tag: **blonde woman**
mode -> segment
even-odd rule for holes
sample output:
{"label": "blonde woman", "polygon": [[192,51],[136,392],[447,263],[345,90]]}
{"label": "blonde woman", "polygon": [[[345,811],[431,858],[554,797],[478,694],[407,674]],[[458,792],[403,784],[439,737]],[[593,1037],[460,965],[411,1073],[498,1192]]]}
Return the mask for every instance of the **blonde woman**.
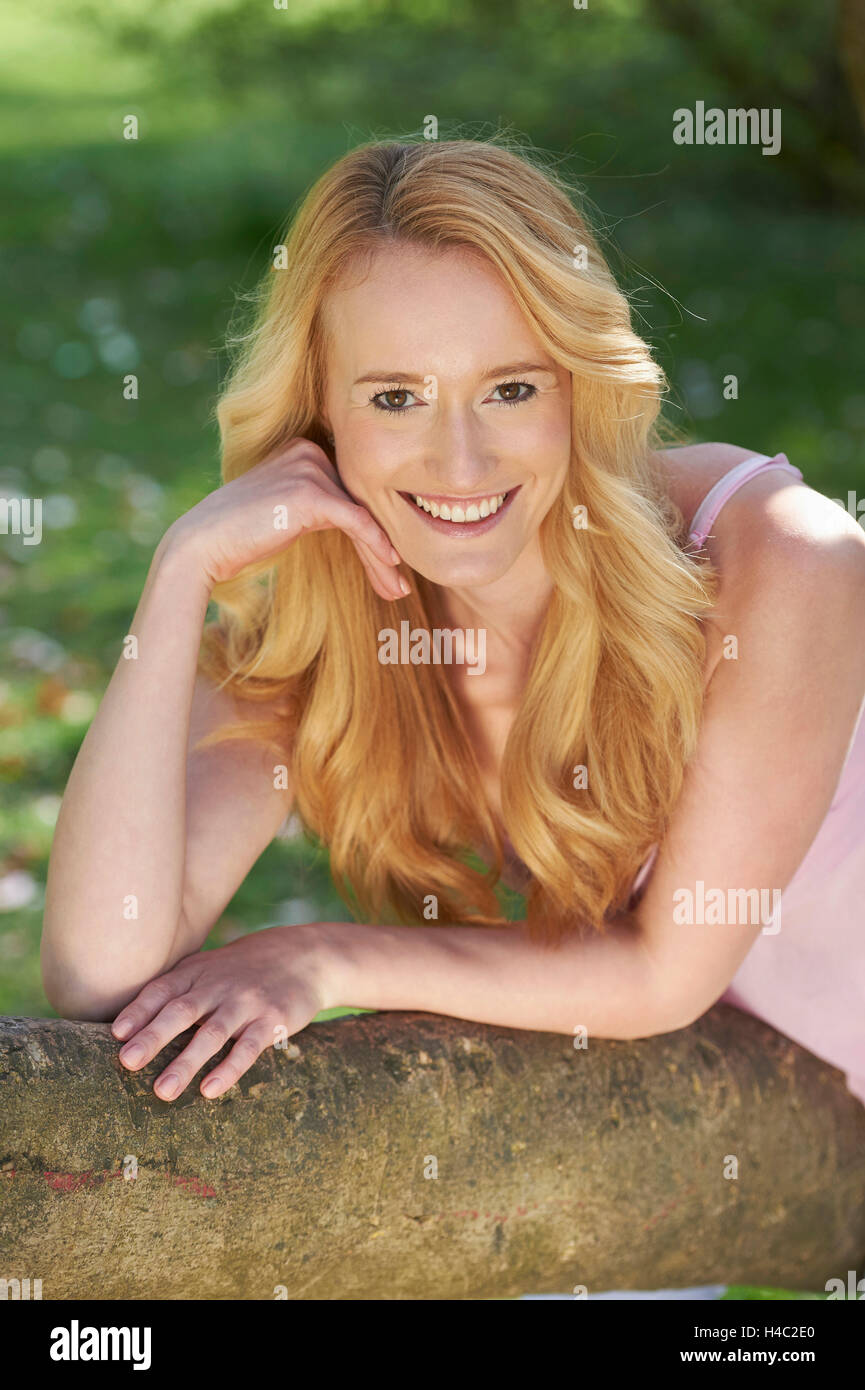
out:
{"label": "blonde woman", "polygon": [[[664,449],[657,424],[664,381],[584,219],[557,176],[495,142],[371,143],[338,161],[303,201],[219,408],[225,483],[172,525],[157,548],[126,648],[69,778],[51,860],[42,947],[45,991],[62,1015],[112,1020],[124,1065],[137,1071],[186,1028],[193,1038],[155,1081],[157,1095],[171,1101],[203,1070],[202,1094],[223,1094],[283,1029],[296,1034],[325,1006],[422,1010],[511,1027],[630,1040],[686,1027],[722,997],[758,1015],[846,1072],[851,1089],[865,1102],[865,939],[859,905],[865,892],[865,646],[865,534],[839,506],[807,487],[786,457],[720,444]],[[260,854],[292,812],[328,846],[334,877],[362,921],[274,926],[205,953],[203,941]],[[526,893],[526,921],[506,921],[496,889],[499,880]],[[455,633],[484,663],[435,659]],[[210,598],[219,601],[219,621],[202,631]]]}

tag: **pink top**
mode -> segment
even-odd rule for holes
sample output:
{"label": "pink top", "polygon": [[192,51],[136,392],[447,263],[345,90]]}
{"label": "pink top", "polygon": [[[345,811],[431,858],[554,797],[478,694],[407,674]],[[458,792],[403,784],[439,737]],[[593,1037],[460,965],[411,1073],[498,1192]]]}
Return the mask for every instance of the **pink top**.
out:
{"label": "pink top", "polygon": [[[804,859],[781,897],[780,929],[776,934],[760,933],[719,1002],[731,1004],[759,1018],[846,1074],[847,1086],[865,1105],[865,756],[865,702],[863,698],[832,803]],[[722,506],[742,484],[765,469],[781,469],[802,478],[783,453],[770,457],[755,455],[733,468],[710,490],[694,517],[690,539],[702,547]],[[634,880],[631,904],[644,887],[658,853],[655,846]]]}

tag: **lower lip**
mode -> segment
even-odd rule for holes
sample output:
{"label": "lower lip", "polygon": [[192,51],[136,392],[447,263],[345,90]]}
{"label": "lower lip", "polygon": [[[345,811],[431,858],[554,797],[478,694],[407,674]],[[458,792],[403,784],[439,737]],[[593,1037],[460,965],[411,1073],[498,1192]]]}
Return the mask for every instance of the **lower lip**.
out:
{"label": "lower lip", "polygon": [[494,528],[507,512],[520,489],[521,485],[509,490],[504,503],[492,514],[475,522],[457,523],[433,516],[418,506],[410,495],[400,492],[399,494],[417,517],[429,527],[445,535],[456,537],[467,538],[484,534]]}

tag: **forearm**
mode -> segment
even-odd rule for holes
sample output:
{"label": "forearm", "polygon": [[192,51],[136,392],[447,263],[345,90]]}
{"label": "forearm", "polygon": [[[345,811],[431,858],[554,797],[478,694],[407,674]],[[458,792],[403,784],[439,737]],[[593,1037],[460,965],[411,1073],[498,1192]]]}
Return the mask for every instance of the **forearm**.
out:
{"label": "forearm", "polygon": [[50,999],[64,1010],[87,996],[93,981],[108,991],[160,971],[171,947],[181,907],[185,848],[186,760],[190,713],[200,641],[209,596],[207,587],[165,541],[157,548],[131,628],[137,643],[137,655],[120,658],[97,713],[78,754],[63,799],[50,858],[43,932],[43,974]]}
{"label": "forearm", "polygon": [[393,927],[333,923],[327,927],[330,988],[328,1003],[387,1010],[416,1010],[515,1028],[573,1034],[577,1027],[584,1027],[590,1036],[621,1039],[650,1036],[684,1026],[675,1005],[666,995],[664,984],[634,920],[624,915],[611,921],[604,933],[568,937],[557,948],[532,943],[523,922],[502,929],[465,926]]}

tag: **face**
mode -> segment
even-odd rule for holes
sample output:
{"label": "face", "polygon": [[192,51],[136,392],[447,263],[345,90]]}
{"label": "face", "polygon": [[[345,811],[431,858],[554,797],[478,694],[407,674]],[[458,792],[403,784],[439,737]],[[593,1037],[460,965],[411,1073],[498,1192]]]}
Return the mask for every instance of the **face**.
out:
{"label": "face", "polygon": [[324,315],[328,333],[328,373],[324,406],[343,487],[375,516],[406,563],[432,581],[445,586],[487,585],[506,575],[537,543],[538,528],[563,486],[570,457],[570,375],[546,354],[498,273],[477,255],[457,248],[434,253],[410,245],[378,250],[364,278],[349,278],[330,295]]}

